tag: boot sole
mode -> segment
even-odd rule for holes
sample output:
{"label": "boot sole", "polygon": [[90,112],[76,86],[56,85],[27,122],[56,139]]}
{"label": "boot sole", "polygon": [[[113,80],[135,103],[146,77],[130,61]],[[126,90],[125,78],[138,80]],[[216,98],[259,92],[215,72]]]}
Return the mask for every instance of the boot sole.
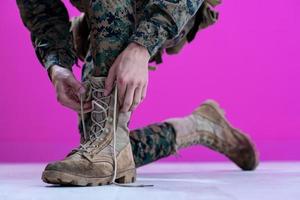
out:
{"label": "boot sole", "polygon": [[254,143],[252,143],[250,138],[248,134],[245,133],[238,129],[234,128],[231,124],[226,118],[225,115],[225,111],[222,109],[221,108],[217,102],[213,100],[207,100],[201,105],[208,105],[212,107],[221,117],[224,125],[228,127],[237,134],[241,135],[244,139],[244,141],[246,141],[248,147],[250,147],[249,150],[249,152],[251,156],[251,158],[254,158],[250,161],[250,165],[248,165],[252,167],[241,168],[246,171],[251,170],[255,170],[259,163],[259,154],[255,147]]}
{"label": "boot sole", "polygon": [[[111,183],[113,176],[99,177],[84,177],[71,174],[59,171],[51,170],[45,170],[42,175],[42,179],[45,183],[54,184],[64,185],[83,186],[96,186],[107,185],[111,184]],[[128,183],[132,183],[136,181],[136,169],[129,169],[129,170],[118,172],[118,175],[115,181],[117,183],[124,184]]]}

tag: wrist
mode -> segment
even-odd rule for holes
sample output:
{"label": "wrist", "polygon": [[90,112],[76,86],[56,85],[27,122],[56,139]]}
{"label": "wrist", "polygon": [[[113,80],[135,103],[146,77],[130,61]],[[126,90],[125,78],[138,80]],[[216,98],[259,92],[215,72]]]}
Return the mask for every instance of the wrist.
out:
{"label": "wrist", "polygon": [[54,78],[57,68],[58,67],[60,67],[56,65],[52,65],[52,66],[48,68],[48,74],[51,80],[52,81],[53,81],[55,77]]}
{"label": "wrist", "polygon": [[142,56],[143,56],[147,58],[147,60],[150,60],[150,56],[149,52],[147,48],[135,42],[131,42],[128,46],[128,48],[134,52],[136,52]]}
{"label": "wrist", "polygon": [[70,70],[68,69],[58,65],[52,65],[52,66],[48,68],[48,74],[50,78],[50,79],[52,82],[55,81],[55,80],[57,76],[57,75],[62,74],[60,73],[67,71],[65,70]]}
{"label": "wrist", "polygon": [[52,83],[53,79],[52,75],[53,73],[53,69],[54,65],[50,66],[47,70],[47,73],[50,80]]}

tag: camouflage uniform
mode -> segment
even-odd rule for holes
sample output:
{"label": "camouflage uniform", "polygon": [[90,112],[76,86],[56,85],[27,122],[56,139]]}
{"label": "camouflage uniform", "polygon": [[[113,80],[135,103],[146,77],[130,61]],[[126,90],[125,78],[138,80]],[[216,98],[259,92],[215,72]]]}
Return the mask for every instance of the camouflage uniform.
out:
{"label": "camouflage uniform", "polygon": [[[146,47],[151,57],[151,61],[155,61],[158,64],[162,62],[162,54],[165,49],[168,54],[178,53],[186,41],[191,42],[198,31],[212,24],[216,21],[218,16],[216,12],[211,8],[220,3],[220,0],[144,0],[140,1],[134,0],[71,0],[71,3],[78,9],[85,14],[87,44],[86,49],[83,53],[85,58],[85,63],[82,70],[82,81],[86,80],[87,75],[100,76],[107,76],[110,67],[116,58],[126,47],[129,43],[134,42]],[[72,66],[77,63],[78,55],[74,48],[73,36],[70,32],[71,25],[67,11],[63,3],[59,0],[17,0],[22,19],[25,25],[31,31],[31,38],[37,57],[45,68],[47,70],[55,64],[72,70]],[[131,143],[137,167],[171,154],[174,153],[175,132],[173,126],[167,123],[160,123],[151,125],[142,129],[131,131]],[[81,123],[79,129],[82,134]],[[85,118],[89,124],[89,118]]]}

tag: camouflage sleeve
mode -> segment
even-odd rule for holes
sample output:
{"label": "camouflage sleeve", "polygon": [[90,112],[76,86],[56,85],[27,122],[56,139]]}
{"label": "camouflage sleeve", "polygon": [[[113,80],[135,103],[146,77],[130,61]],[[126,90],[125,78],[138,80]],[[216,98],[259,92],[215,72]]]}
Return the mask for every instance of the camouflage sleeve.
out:
{"label": "camouflage sleeve", "polygon": [[73,46],[72,41],[72,36],[69,31],[70,25],[68,13],[63,3],[59,0],[54,0],[50,1],[46,0],[17,0],[17,4],[19,8],[22,20],[24,24],[28,29],[31,33],[31,39],[37,56],[42,65],[43,65],[47,71],[52,65],[58,65],[72,70],[72,67],[76,60],[75,52]]}
{"label": "camouflage sleeve", "polygon": [[180,32],[188,21],[188,20],[194,16],[204,0],[149,0],[149,3],[145,7],[144,11],[145,15],[144,19],[140,21],[134,33],[130,39],[131,42],[135,42],[147,48],[149,52],[151,57],[152,57],[163,44],[167,40],[175,38]]}

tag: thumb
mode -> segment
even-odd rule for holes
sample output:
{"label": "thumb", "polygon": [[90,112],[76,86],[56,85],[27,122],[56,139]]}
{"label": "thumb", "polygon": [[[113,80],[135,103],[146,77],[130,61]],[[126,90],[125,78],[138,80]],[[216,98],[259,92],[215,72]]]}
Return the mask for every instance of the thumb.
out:
{"label": "thumb", "polygon": [[113,88],[113,85],[116,78],[116,73],[113,66],[112,66],[110,70],[109,71],[108,75],[105,82],[105,90],[104,95],[106,96],[110,94]]}
{"label": "thumb", "polygon": [[77,79],[73,76],[70,76],[66,81],[69,86],[75,90],[73,91],[77,91],[76,92],[79,97],[80,95],[85,93],[86,92],[84,87],[81,83],[80,81],[76,80]]}

